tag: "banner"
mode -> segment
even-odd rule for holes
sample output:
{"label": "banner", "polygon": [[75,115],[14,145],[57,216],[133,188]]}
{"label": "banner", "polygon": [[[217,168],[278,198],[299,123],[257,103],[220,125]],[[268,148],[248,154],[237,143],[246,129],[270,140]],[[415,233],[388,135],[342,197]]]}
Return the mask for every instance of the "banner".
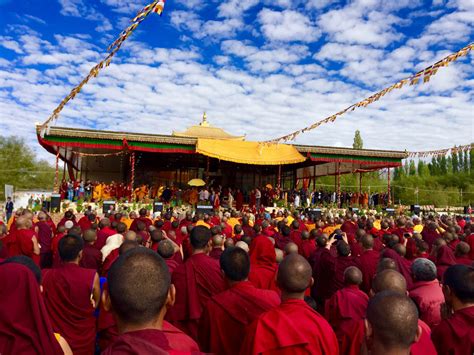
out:
{"label": "banner", "polygon": [[14,187],[13,185],[9,185],[5,184],[4,186],[5,192],[5,200],[9,197],[13,199]]}

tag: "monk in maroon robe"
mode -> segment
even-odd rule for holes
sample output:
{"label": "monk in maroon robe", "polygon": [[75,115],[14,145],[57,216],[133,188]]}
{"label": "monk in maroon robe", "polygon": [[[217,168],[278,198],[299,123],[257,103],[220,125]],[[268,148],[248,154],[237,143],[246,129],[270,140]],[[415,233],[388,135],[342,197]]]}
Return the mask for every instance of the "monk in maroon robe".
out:
{"label": "monk in maroon robe", "polygon": [[197,351],[197,347],[195,343],[177,329],[164,322],[166,311],[174,304],[176,292],[164,261],[154,252],[145,248],[134,248],[121,256],[113,265],[108,276],[108,286],[103,295],[104,309],[113,313],[117,321],[117,327],[119,334],[102,354],[132,353],[137,354],[175,354],[184,352]]}
{"label": "monk in maroon robe", "polygon": [[344,273],[344,287],[336,292],[325,304],[325,317],[333,328],[340,343],[342,343],[345,334],[350,334],[350,326],[354,321],[361,320],[364,318],[369,298],[366,293],[362,292],[359,288],[359,286],[362,282],[362,273],[357,267],[351,266],[346,269]]}
{"label": "monk in maroon robe", "polygon": [[11,243],[9,247],[9,255],[12,256],[20,255],[24,255],[32,259],[39,267],[40,263],[40,248],[39,244],[37,240],[36,234],[32,229],[32,222],[28,217],[22,216],[16,220],[16,231],[12,233],[12,238]]}
{"label": "monk in maroon robe", "polygon": [[261,235],[252,240],[249,253],[251,262],[251,267],[249,276],[249,280],[256,288],[271,290],[278,290],[275,279],[278,266],[276,263],[276,253],[272,242],[268,237]]}
{"label": "monk in maroon robe", "polygon": [[79,263],[82,255],[83,243],[82,238],[74,235],[67,235],[59,242],[59,253],[62,263],[58,268],[43,270],[43,294],[46,307],[51,319],[54,331],[62,335],[66,340],[75,354],[92,354],[95,348],[96,322],[94,315],[95,307],[99,304],[100,290],[99,278],[95,270],[80,268]]}
{"label": "monk in maroon robe", "polygon": [[247,328],[245,337],[241,350],[241,354],[256,354],[267,353],[290,354],[338,354],[338,343],[334,333],[327,321],[304,301],[305,290],[312,285],[312,269],[308,262],[300,255],[294,254],[286,257],[279,266],[278,275],[278,285],[281,289],[282,295],[282,301],[281,305],[264,313]]}
{"label": "monk in maroon robe", "polygon": [[203,351],[219,354],[239,354],[245,332],[245,327],[255,320],[262,313],[280,304],[279,295],[274,291],[258,289],[247,280],[250,269],[250,260],[248,254],[241,248],[231,247],[225,250],[220,260],[220,264],[225,276],[229,289],[211,298],[205,308],[199,329],[199,342]]}
{"label": "monk in maroon robe", "polygon": [[137,232],[138,230],[138,222],[143,222],[145,225],[145,230],[148,231],[150,226],[151,224],[152,226],[152,221],[151,219],[147,217],[147,210],[142,208],[139,212],[139,217],[133,220],[133,221],[130,227],[130,230]]}
{"label": "monk in maroon robe", "polygon": [[443,281],[444,287],[443,289],[448,310],[447,315],[436,328],[433,329],[432,338],[436,348],[439,354],[452,354],[457,355],[474,353],[474,272],[474,268],[463,265],[450,266],[445,272]]}
{"label": "monk in maroon robe", "polygon": [[[396,294],[402,297],[406,297],[407,293],[407,284],[403,275],[396,271],[389,269],[377,273],[373,282],[373,286],[370,292],[371,295],[384,294]],[[341,348],[341,354],[357,355],[361,354],[361,350],[367,348],[366,339],[369,335],[367,332],[367,322],[360,320],[352,322],[352,325],[347,327],[348,331],[343,336]],[[409,350],[412,355],[436,355],[436,351],[431,340],[430,328],[422,321],[417,319],[420,333],[417,336],[415,343],[410,343]],[[387,331],[395,335],[398,330],[392,323],[390,326],[394,328]],[[384,311],[388,316],[391,309],[387,307]],[[418,315],[415,304],[413,315]],[[381,329],[386,327],[376,325]],[[398,310],[393,309],[393,313]],[[404,338],[408,335],[405,334]]]}
{"label": "monk in maroon robe", "polygon": [[176,288],[177,295],[175,304],[169,311],[167,319],[170,323],[177,327],[196,340],[198,335],[198,325],[205,305],[211,297],[225,290],[225,283],[217,260],[211,258],[207,255],[210,250],[211,244],[211,231],[207,228],[203,226],[197,226],[192,229],[190,237],[190,242],[193,249],[193,254],[182,264],[175,269],[172,276],[172,282]]}
{"label": "monk in maroon robe", "polygon": [[172,275],[174,271],[180,264],[173,257],[175,253],[175,250],[171,241],[169,240],[163,240],[158,243],[157,247],[157,251],[160,256],[164,259],[168,267],[168,271],[170,272],[170,275]]}
{"label": "monk in maroon robe", "polygon": [[361,285],[361,290],[368,293],[371,287],[371,284],[376,272],[378,263],[380,258],[380,253],[373,250],[373,236],[366,234],[361,238],[360,243],[364,251],[359,257],[360,269],[363,275],[363,281]]}
{"label": "monk in maroon robe", "polygon": [[331,245],[336,241],[334,236],[328,240],[325,234],[324,234],[316,238],[317,248],[314,254],[311,256],[310,261],[312,263],[314,283],[311,290],[311,295],[317,302],[320,309],[324,309],[324,303],[332,294],[332,287],[334,275],[334,268],[335,258],[330,251]]}
{"label": "monk in maroon robe", "polygon": [[445,271],[450,267],[448,266],[454,265],[457,263],[455,255],[451,248],[450,247],[446,245],[442,245],[437,249],[436,258],[436,262],[435,262],[437,269],[437,276],[439,281],[443,280],[443,275]]}
{"label": "monk in maroon robe", "polygon": [[394,249],[386,248],[382,253],[382,258],[390,258],[394,260],[397,266],[398,270],[404,277],[406,281],[408,289],[411,289],[413,285],[413,280],[411,270],[411,265],[412,263],[403,256],[406,251],[405,247],[400,244],[395,244]]}
{"label": "monk in maroon robe", "polygon": [[[39,280],[35,279],[33,272],[26,266],[13,262],[0,264],[0,309],[0,354],[48,354],[57,355],[65,353],[72,354],[68,345],[62,349],[54,334],[52,326],[44,304],[39,285]],[[41,275],[39,268],[38,274]]]}
{"label": "monk in maroon robe", "polygon": [[344,282],[344,273],[347,268],[353,266],[359,268],[359,263],[358,259],[350,254],[351,251],[349,245],[345,241],[341,240],[342,241],[338,241],[336,246],[337,256],[334,261],[334,267],[333,278],[331,284],[331,294],[343,288],[345,283]]}
{"label": "monk in maroon robe", "polygon": [[83,253],[82,257],[80,261],[80,266],[87,269],[92,269],[96,271],[100,274],[102,267],[102,255],[101,251],[97,249],[94,245],[97,238],[96,231],[92,229],[88,229],[83,232],[84,246]]}
{"label": "monk in maroon robe", "polygon": [[36,223],[35,230],[36,235],[37,235],[40,247],[40,264],[41,268],[50,268],[52,265],[52,254],[51,245],[53,234],[52,229],[50,225],[47,221],[47,215],[43,212],[38,213],[38,222]]}
{"label": "monk in maroon robe", "polygon": [[97,239],[95,243],[95,247],[99,250],[101,250],[105,245],[108,237],[113,236],[111,235],[117,234],[117,231],[111,228],[111,223],[109,218],[103,218],[99,223],[99,230],[97,233]]}
{"label": "monk in maroon robe", "polygon": [[465,242],[460,242],[456,247],[455,253],[456,259],[456,263],[459,264],[467,265],[469,266],[473,264],[473,260],[469,257],[470,249],[470,245]]}

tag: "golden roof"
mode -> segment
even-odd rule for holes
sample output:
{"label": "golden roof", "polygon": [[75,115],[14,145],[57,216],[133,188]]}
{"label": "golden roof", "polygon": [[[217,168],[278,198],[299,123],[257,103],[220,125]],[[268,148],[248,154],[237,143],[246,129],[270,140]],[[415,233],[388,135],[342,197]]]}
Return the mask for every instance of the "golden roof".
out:
{"label": "golden roof", "polygon": [[230,134],[226,132],[220,128],[211,126],[208,122],[206,113],[204,113],[202,121],[197,125],[192,126],[187,128],[184,132],[173,131],[171,136],[181,137],[204,138],[218,139],[231,140],[237,140],[241,141],[245,140],[245,136],[235,136]]}

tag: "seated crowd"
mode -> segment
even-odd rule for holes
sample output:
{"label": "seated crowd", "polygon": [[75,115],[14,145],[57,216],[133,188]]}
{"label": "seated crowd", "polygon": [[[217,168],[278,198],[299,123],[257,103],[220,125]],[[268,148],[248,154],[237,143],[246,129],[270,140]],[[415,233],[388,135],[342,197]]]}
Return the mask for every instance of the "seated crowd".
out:
{"label": "seated crowd", "polygon": [[252,214],[232,210],[221,214],[205,215],[169,211],[155,219],[150,218],[146,209],[137,213],[108,213],[100,219],[91,209],[79,218],[69,210],[56,225],[46,211],[35,214],[27,210],[18,211],[7,224],[0,223],[0,354],[183,354],[194,353],[241,354],[474,354],[474,225],[462,217],[396,217],[340,215],[327,214],[314,221],[297,213],[280,212]]}

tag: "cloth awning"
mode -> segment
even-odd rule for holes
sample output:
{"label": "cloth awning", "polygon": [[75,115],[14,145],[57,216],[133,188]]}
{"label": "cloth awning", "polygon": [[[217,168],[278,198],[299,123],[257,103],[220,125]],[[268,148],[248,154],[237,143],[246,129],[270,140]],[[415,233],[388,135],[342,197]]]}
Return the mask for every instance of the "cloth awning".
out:
{"label": "cloth awning", "polygon": [[256,165],[282,165],[300,163],[307,159],[298,152],[296,148],[290,145],[282,144],[264,144],[257,142],[213,139],[203,139],[199,138],[196,147],[196,152],[206,156],[236,163]]}

